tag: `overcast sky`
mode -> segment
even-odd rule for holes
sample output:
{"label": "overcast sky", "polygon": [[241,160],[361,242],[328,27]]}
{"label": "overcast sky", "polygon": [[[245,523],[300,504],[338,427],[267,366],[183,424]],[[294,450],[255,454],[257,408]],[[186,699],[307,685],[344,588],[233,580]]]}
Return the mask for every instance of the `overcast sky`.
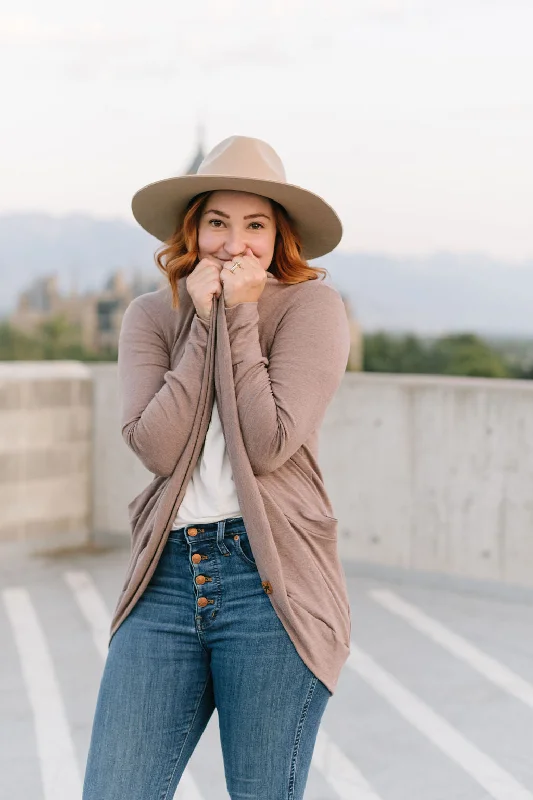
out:
{"label": "overcast sky", "polygon": [[204,121],[208,149],[230,134],[253,135],[271,143],[285,162],[288,180],[322,194],[339,212],[346,230],[340,250],[367,250],[398,254],[424,254],[436,250],[477,251],[516,262],[533,258],[533,99],[533,0],[203,0],[154,0],[139,5],[121,0],[93,0],[89,5],[63,0],[11,0],[12,11],[0,13],[0,52],[2,112],[0,163],[0,211],[41,210],[56,214],[77,211],[132,220],[130,198],[143,184],[183,171],[194,152],[197,120]]}

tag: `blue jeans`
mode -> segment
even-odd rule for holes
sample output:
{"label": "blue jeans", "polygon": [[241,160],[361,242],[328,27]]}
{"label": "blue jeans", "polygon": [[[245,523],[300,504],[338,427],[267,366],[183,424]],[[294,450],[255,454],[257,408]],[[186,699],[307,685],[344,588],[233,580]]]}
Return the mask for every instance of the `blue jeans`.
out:
{"label": "blue jeans", "polygon": [[147,589],[111,639],[97,701],[83,789],[83,800],[171,800],[184,769],[212,714],[217,707],[227,789],[232,800],[302,800],[318,729],[331,693],[302,661],[263,589],[242,517],[189,526],[172,531]]}

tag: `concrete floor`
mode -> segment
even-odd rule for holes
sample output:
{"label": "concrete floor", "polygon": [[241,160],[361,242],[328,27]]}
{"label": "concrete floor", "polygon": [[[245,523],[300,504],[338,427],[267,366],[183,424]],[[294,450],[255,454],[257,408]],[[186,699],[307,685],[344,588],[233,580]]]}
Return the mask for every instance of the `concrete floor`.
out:
{"label": "concrete floor", "polygon": [[[315,750],[306,793],[306,800],[533,800],[533,591],[390,570],[364,565],[345,564],[352,609],[352,652],[324,716]],[[43,557],[0,553],[0,632],[2,647],[0,694],[0,800],[77,800],[81,795],[81,785],[107,638],[107,620],[117,598],[129,552],[128,539],[115,537],[100,541],[107,549]],[[227,800],[216,711],[189,763],[176,795],[177,800]]]}

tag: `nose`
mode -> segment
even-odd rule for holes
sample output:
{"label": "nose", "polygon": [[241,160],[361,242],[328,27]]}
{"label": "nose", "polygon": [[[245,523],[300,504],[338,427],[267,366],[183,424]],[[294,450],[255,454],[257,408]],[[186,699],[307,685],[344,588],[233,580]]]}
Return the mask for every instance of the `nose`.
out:
{"label": "nose", "polygon": [[234,230],[228,230],[227,236],[224,244],[224,248],[232,259],[233,258],[245,252],[247,246],[241,232]]}

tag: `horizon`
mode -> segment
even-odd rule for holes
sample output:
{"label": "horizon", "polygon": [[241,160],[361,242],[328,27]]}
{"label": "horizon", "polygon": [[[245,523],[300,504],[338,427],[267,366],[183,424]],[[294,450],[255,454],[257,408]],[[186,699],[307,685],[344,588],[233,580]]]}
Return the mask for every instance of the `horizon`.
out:
{"label": "horizon", "polygon": [[[527,268],[533,266],[533,255],[517,260],[501,257],[493,256],[481,250],[455,250],[443,248],[421,252],[414,252],[396,253],[385,250],[375,250],[359,249],[355,247],[349,249],[343,248],[343,240],[330,254],[352,255],[375,257],[382,257],[402,262],[408,260],[416,262],[420,262],[441,256],[461,257],[467,259],[482,259],[487,264],[494,264],[498,265],[504,263],[511,268]],[[30,210],[0,211],[0,219],[13,216],[23,216],[46,217],[58,221],[65,220],[71,217],[89,219],[96,222],[123,223],[135,229],[140,228],[134,218],[127,219],[117,214],[113,216],[100,216],[91,212],[79,211],[50,212],[37,209],[28,209]],[[157,240],[154,239],[154,248],[158,246]],[[328,258],[329,254],[320,258]],[[317,263],[322,259],[314,259]]]}

